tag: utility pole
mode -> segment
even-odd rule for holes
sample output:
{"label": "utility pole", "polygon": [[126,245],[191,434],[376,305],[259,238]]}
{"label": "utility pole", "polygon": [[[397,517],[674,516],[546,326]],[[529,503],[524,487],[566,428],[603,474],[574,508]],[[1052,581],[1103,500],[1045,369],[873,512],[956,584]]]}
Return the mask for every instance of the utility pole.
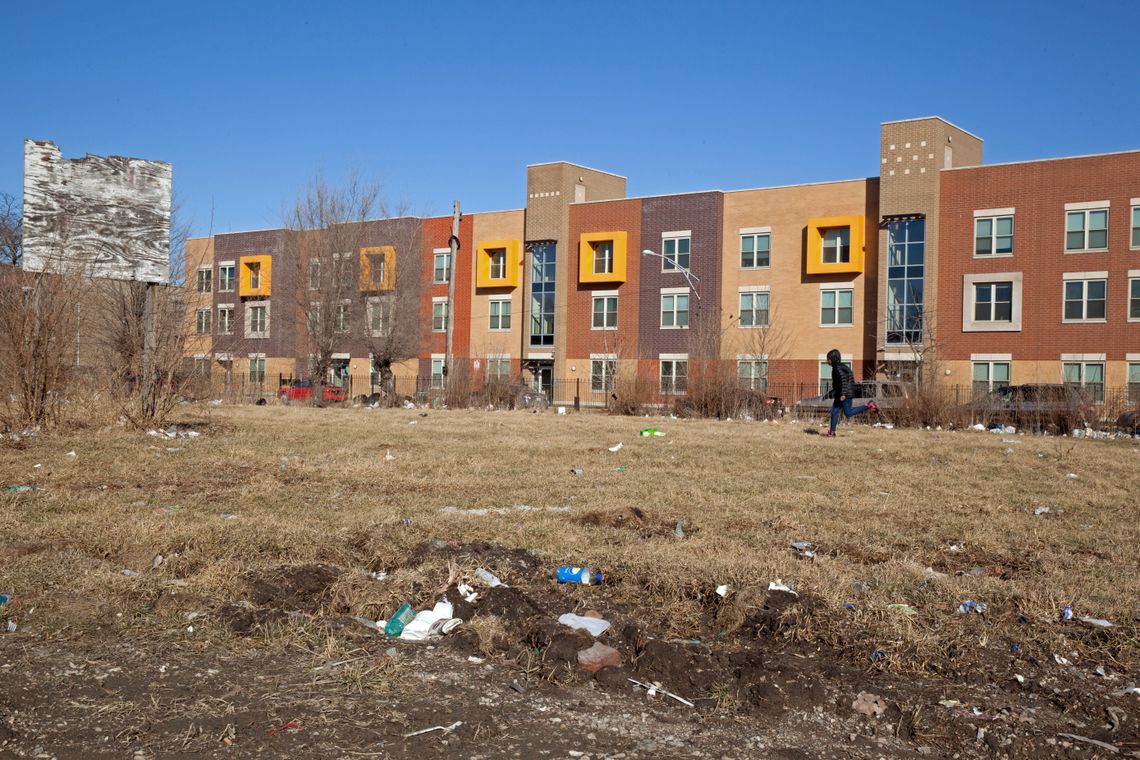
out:
{"label": "utility pole", "polygon": [[145,290],[144,301],[143,324],[144,340],[142,362],[142,400],[141,409],[142,417],[148,420],[155,415],[157,408],[156,400],[157,396],[155,364],[155,356],[157,344],[156,325],[156,314],[157,284],[152,282],[146,282],[144,286]]}
{"label": "utility pole", "polygon": [[451,371],[453,358],[455,277],[458,251],[460,246],[459,235],[460,213],[460,202],[456,199],[453,203],[452,229],[449,241],[450,255],[449,266],[447,312],[446,317],[446,343],[444,367],[444,386]]}

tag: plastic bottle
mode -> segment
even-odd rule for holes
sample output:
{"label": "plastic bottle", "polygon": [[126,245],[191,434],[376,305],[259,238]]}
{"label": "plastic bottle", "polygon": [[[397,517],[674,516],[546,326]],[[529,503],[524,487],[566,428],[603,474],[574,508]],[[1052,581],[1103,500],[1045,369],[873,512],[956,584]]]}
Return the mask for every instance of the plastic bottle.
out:
{"label": "plastic bottle", "polygon": [[603,582],[605,578],[604,574],[600,572],[594,573],[589,568],[569,566],[562,566],[558,569],[557,578],[560,583],[569,583],[585,585],[589,585],[595,583],[599,584]]}
{"label": "plastic bottle", "polygon": [[384,629],[385,634],[390,637],[398,637],[402,633],[405,626],[415,618],[415,613],[410,604],[406,601],[388,621]]}
{"label": "plastic bottle", "polygon": [[639,431],[640,437],[650,437],[656,435],[657,431],[656,427],[649,427]]}

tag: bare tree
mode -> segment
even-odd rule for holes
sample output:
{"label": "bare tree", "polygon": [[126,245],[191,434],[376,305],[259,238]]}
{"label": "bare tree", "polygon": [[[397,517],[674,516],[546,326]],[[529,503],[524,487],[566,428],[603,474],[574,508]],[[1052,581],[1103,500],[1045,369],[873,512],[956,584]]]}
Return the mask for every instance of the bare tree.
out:
{"label": "bare tree", "polygon": [[0,264],[20,265],[22,258],[22,216],[20,210],[20,203],[16,197],[7,193],[0,193]]}
{"label": "bare tree", "polygon": [[419,312],[423,277],[418,220],[406,216],[406,210],[402,208],[393,213],[382,205],[385,217],[396,217],[386,226],[387,234],[383,237],[394,248],[398,262],[394,283],[387,283],[390,287],[363,292],[364,308],[359,311],[365,316],[361,331],[365,344],[372,358],[372,369],[377,375],[382,394],[390,404],[396,401],[394,365],[418,356],[428,325],[424,323]]}

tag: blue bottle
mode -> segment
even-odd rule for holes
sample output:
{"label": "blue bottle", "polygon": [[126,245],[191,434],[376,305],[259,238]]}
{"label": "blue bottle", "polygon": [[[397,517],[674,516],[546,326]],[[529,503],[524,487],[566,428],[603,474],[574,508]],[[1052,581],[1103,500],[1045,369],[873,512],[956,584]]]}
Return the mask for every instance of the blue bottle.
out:
{"label": "blue bottle", "polygon": [[589,585],[593,583],[599,584],[604,581],[605,576],[602,572],[593,573],[589,568],[568,566],[561,566],[557,572],[557,578],[559,583],[568,583],[584,585]]}

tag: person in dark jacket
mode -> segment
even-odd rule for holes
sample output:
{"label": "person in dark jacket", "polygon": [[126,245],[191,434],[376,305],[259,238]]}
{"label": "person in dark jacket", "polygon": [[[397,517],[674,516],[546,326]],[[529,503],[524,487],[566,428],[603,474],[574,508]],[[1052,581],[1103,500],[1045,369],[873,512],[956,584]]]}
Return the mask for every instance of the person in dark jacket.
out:
{"label": "person in dark jacket", "polygon": [[873,400],[866,405],[852,407],[852,399],[855,394],[855,382],[853,373],[849,366],[843,363],[839,349],[831,349],[827,355],[827,360],[832,368],[832,394],[834,399],[830,417],[830,426],[826,437],[835,437],[841,410],[846,417],[851,417],[869,411],[878,412],[879,408]]}

